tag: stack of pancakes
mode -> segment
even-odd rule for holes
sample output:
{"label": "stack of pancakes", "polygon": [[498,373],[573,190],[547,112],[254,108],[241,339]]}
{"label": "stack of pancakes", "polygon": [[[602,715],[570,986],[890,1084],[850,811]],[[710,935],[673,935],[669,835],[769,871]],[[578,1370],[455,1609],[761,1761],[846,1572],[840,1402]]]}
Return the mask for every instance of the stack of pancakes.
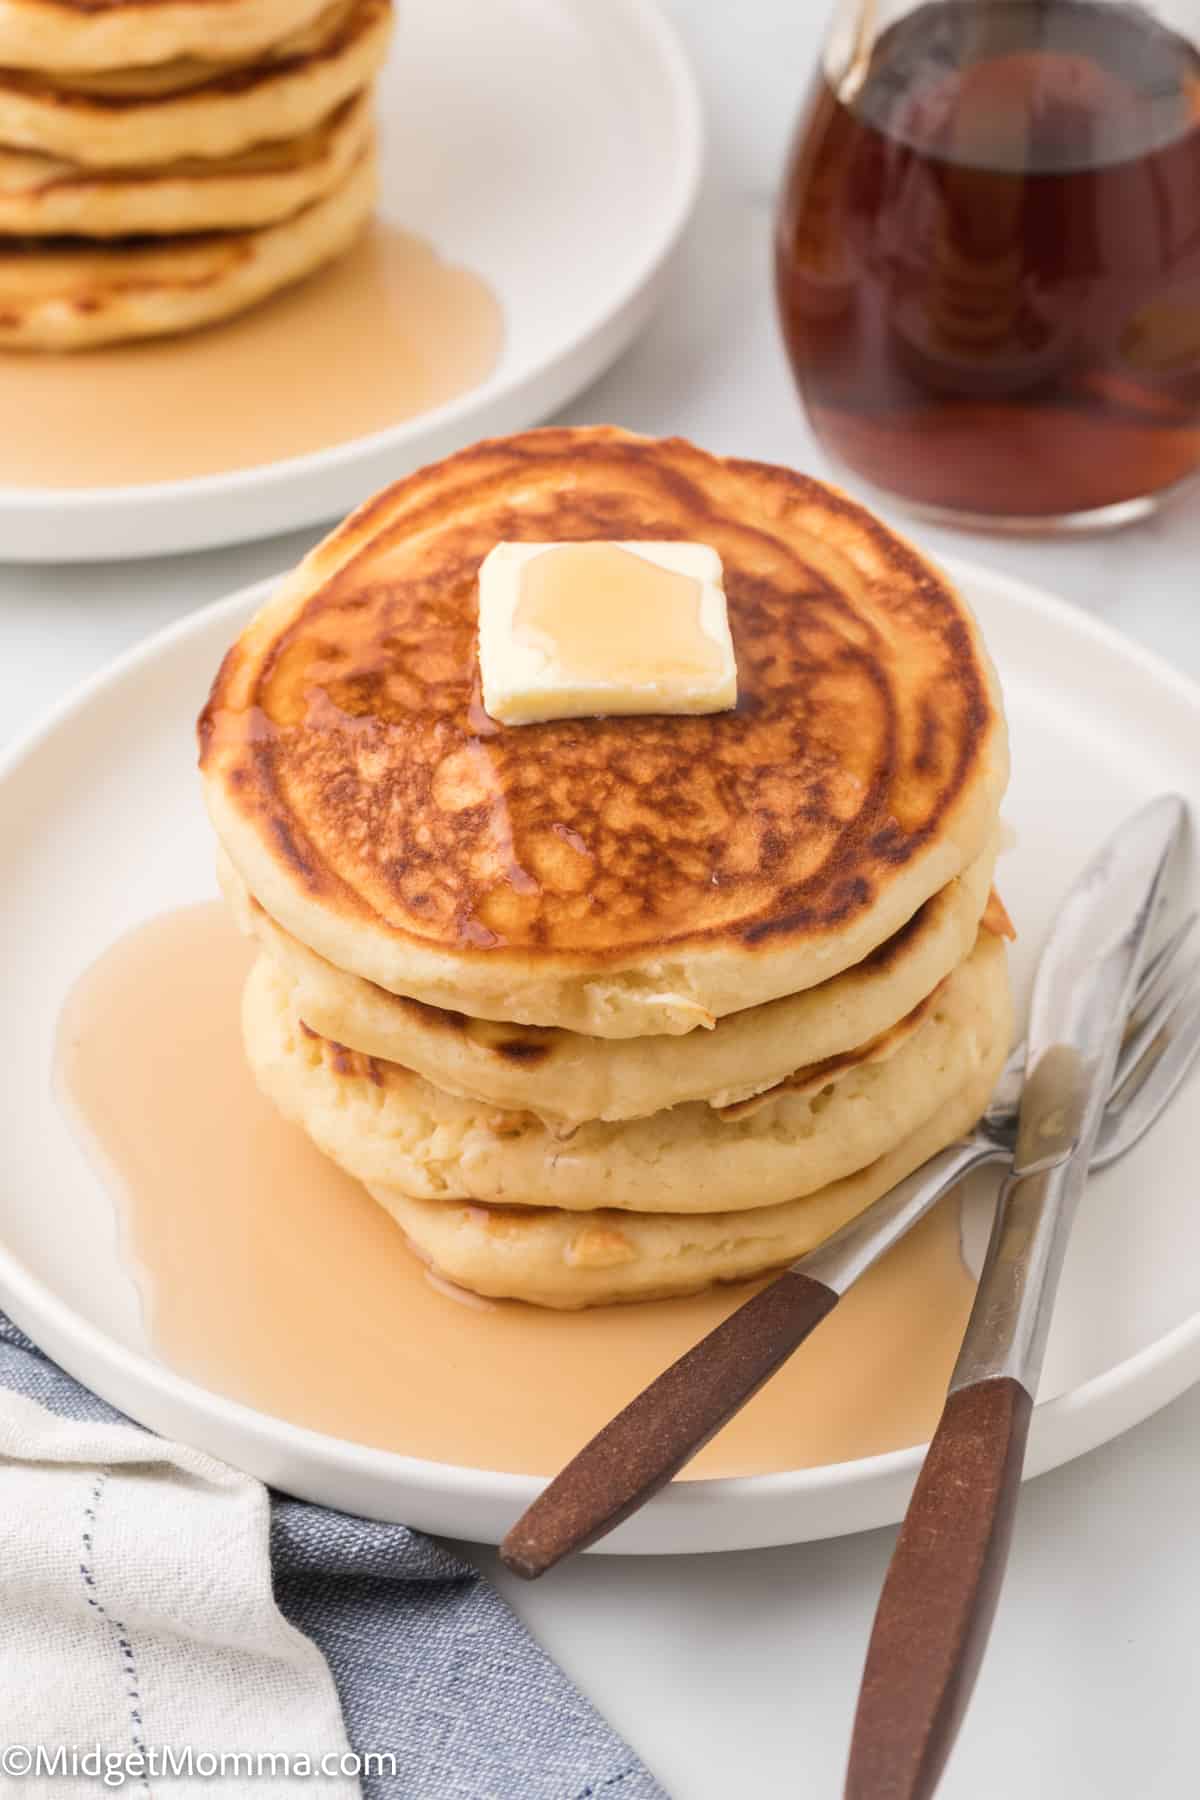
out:
{"label": "stack of pancakes", "polygon": [[[968,609],[944,577],[858,505],[796,473],[604,429],[553,429],[480,445],[399,483],[362,508],[306,559],[228,653],[200,723],[201,764],[227,895],[262,949],[244,995],[244,1042],[261,1089],[393,1215],[419,1256],[464,1288],[563,1308],[681,1293],[777,1267],[809,1248],[976,1121],[1010,1045],[1003,911],[991,893],[1008,742],[994,674]],[[704,541],[722,555],[739,686],[737,710],[698,717],[589,718],[504,728],[482,708],[476,641],[477,567],[496,542],[600,538]]]}
{"label": "stack of pancakes", "polygon": [[348,248],[368,218],[376,195],[370,84],[384,60],[391,24],[390,0],[0,0],[0,347],[70,349],[185,330],[228,317],[303,276]]}

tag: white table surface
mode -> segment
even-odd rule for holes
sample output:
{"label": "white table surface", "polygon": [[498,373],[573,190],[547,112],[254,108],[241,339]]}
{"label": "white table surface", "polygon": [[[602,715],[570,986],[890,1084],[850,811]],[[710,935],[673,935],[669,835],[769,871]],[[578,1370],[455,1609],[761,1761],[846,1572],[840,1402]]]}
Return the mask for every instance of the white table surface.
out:
{"label": "white table surface", "polygon": [[[1200,1591],[1200,1393],[1194,1391],[1121,1440],[1025,1488],[1005,1594],[974,1704],[942,1790],[952,1800],[1193,1800],[1200,1786],[1193,1617]],[[837,1796],[862,1653],[894,1533],[882,1531],[814,1545],[713,1558],[585,1559],[529,1589],[499,1573],[500,1585],[536,1633],[639,1750],[676,1800]],[[822,469],[775,339],[768,278],[770,198],[796,102],[812,67],[824,6],[814,0],[670,0],[705,84],[713,135],[708,190],[663,312],[639,345],[565,415],[573,422],[611,421],[651,432],[680,431],[715,449]],[[122,648],[200,604],[290,564],[319,533],[313,532],[181,559],[104,566],[0,567],[0,716],[14,732]],[[933,550],[955,550],[1055,589],[1200,677],[1200,497],[1118,537],[1044,545],[918,530]],[[493,1554],[471,1552],[494,1575]]]}

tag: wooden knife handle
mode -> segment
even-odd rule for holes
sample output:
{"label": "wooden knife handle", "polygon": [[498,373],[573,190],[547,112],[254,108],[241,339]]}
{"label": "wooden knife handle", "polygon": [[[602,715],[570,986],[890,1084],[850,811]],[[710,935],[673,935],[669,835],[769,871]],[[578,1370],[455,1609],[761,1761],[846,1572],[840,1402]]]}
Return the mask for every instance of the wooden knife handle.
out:
{"label": "wooden knife handle", "polygon": [[501,1560],[517,1574],[533,1580],[567,1555],[584,1548],[612,1530],[670,1480],[756,1392],[836,1305],[839,1295],[823,1283],[791,1269],[760,1290],[641,1392],[580,1451],[517,1521],[500,1547]]}
{"label": "wooden knife handle", "polygon": [[950,1393],[903,1523],[876,1614],[858,1702],[844,1800],[927,1800],[934,1792],[968,1705],[991,1627],[1009,1549],[1032,1406],[1030,1393],[1012,1377],[995,1377]]}

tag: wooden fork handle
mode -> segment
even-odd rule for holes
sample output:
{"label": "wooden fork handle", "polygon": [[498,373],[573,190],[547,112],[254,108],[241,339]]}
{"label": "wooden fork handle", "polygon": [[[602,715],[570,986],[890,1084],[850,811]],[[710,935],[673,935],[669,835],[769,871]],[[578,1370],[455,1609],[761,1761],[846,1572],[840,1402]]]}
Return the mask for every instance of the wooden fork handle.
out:
{"label": "wooden fork handle", "polygon": [[935,1790],[969,1701],[989,1633],[1007,1560],[1032,1407],[1031,1395],[1021,1383],[1004,1375],[951,1391],[912,1497],[890,1565],[873,1626],[856,1714],[844,1800],[928,1800]]}
{"label": "wooden fork handle", "polygon": [[756,1294],[650,1384],[585,1446],[530,1506],[499,1547],[502,1561],[517,1574],[533,1580],[567,1555],[584,1548],[613,1529],[669,1481],[755,1393],[836,1305],[839,1295],[822,1282],[790,1269]]}

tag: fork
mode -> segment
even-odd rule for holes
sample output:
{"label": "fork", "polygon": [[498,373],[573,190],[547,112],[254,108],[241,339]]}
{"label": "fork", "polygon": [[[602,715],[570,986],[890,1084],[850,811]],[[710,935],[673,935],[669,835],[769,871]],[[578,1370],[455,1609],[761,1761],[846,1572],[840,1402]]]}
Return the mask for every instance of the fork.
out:
{"label": "fork", "polygon": [[[751,1297],[643,1390],[581,1450],[522,1515],[500,1546],[501,1560],[515,1573],[529,1580],[608,1533],[654,1495],[735,1415],[833,1309],[848,1288],[972,1170],[1012,1159],[1024,1070],[1024,1046],[1020,1044],[1007,1061],[989,1107],[972,1134],[945,1149]],[[1106,1168],[1132,1149],[1170,1103],[1200,1052],[1200,957],[1179,975],[1182,952],[1198,917],[1191,913],[1147,965],[1123,1045],[1091,1169]]]}

